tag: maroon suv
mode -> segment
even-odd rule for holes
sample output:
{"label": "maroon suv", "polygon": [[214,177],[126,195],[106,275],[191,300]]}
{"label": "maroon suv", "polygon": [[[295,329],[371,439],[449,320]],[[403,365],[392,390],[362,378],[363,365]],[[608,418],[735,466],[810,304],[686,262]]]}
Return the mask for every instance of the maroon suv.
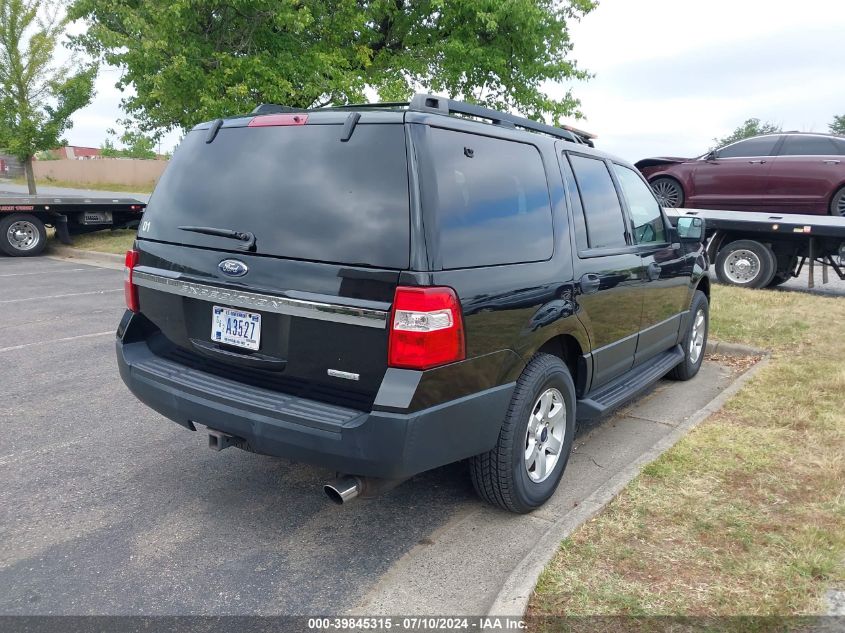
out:
{"label": "maroon suv", "polygon": [[845,137],[804,133],[779,133],[759,136],[736,142],[695,158],[648,158],[635,164],[648,180],[663,206],[796,213],[825,214],[845,216]]}

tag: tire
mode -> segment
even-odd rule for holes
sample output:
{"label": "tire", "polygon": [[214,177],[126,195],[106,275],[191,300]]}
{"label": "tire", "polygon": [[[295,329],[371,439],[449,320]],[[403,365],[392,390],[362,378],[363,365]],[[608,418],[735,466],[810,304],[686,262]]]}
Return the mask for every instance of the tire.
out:
{"label": "tire", "polygon": [[[491,451],[470,458],[470,472],[473,485],[479,496],[487,502],[514,513],[527,513],[543,505],[556,490],[569,458],[575,433],[575,387],[568,368],[558,357],[547,354],[537,354],[530,361],[519,378],[495,447]],[[557,454],[552,450],[556,438],[559,445]],[[527,458],[530,446],[535,448]],[[549,415],[543,415],[543,406]],[[529,421],[534,428],[529,431]]]}
{"label": "tire", "polygon": [[716,258],[716,273],[719,280],[725,284],[757,289],[767,287],[776,274],[777,266],[776,257],[770,248],[762,243],[751,240],[737,240],[721,247]]}
{"label": "tire", "polygon": [[658,200],[663,207],[678,208],[683,206],[685,200],[685,196],[681,184],[673,178],[669,177],[657,177],[650,182],[653,191]]}
{"label": "tire", "polygon": [[841,187],[832,197],[829,209],[830,215],[835,216],[845,217],[845,187]]}
{"label": "tire", "polygon": [[27,257],[36,256],[42,253],[46,247],[47,241],[47,234],[45,226],[37,217],[27,214],[13,214],[0,219],[0,251],[9,256]]}
{"label": "tire", "polygon": [[709,328],[709,303],[704,293],[697,289],[694,294],[690,309],[690,321],[687,327],[687,331],[682,342],[684,354],[684,361],[671,370],[667,376],[672,379],[685,381],[692,379],[698,372],[704,359]]}

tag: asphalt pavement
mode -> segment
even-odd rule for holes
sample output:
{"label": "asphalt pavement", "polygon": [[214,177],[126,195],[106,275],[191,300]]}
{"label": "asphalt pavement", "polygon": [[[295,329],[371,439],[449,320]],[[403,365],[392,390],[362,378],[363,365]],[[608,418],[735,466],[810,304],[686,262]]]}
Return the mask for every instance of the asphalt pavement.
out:
{"label": "asphalt pavement", "polygon": [[180,428],[138,402],[120,381],[114,356],[114,330],[123,311],[122,274],[117,270],[41,257],[33,259],[0,258],[0,390],[2,396],[0,454],[0,582],[0,614],[251,614],[260,615],[369,613],[484,613],[508,576],[548,528],[692,416],[735,379],[730,369],[708,361],[697,379],[688,383],[661,382],[652,392],[612,418],[582,429],[559,492],[547,506],[529,516],[516,516],[485,506],[473,493],[464,463],[421,474],[380,498],[337,507],[325,500],[320,485],[334,474],[326,470],[232,449],[210,452],[205,435]]}

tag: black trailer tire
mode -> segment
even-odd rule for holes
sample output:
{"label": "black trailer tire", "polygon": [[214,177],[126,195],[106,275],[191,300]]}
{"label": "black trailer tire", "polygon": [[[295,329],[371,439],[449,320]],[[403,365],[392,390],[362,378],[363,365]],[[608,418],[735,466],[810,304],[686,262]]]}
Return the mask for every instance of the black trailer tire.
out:
{"label": "black trailer tire", "polygon": [[716,258],[716,273],[719,280],[725,284],[757,289],[766,287],[772,281],[777,269],[776,257],[770,248],[764,244],[753,240],[737,240],[721,246]]}
{"label": "black trailer tire", "polygon": [[0,218],[0,251],[9,256],[26,257],[36,256],[42,253],[46,247],[47,241],[47,233],[43,222],[37,217],[33,215],[16,213]]}
{"label": "black trailer tire", "polygon": [[682,185],[674,178],[665,176],[654,178],[650,183],[651,187],[661,206],[678,208],[683,207],[685,197]]}
{"label": "black trailer tire", "polygon": [[668,378],[684,381],[689,380],[697,374],[701,366],[705,354],[709,328],[709,303],[705,294],[701,290],[696,290],[691,305],[687,330],[681,343],[684,354],[684,361],[678,365],[667,374]]}
{"label": "black trailer tire", "polygon": [[832,197],[829,210],[830,211],[830,215],[835,216],[845,217],[845,187],[841,187]]}
{"label": "black trailer tire", "polygon": [[491,451],[470,458],[469,464],[472,483],[479,496],[488,502],[514,513],[527,513],[543,505],[555,492],[568,461],[575,435],[575,412],[576,392],[569,370],[560,358],[547,354],[537,354],[532,358],[519,378],[500,432],[497,444]]}

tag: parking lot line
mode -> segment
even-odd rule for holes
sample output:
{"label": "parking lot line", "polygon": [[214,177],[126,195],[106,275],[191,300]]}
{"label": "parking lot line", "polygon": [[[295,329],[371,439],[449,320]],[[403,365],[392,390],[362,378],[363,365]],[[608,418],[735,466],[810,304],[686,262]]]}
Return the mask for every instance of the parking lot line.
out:
{"label": "parking lot line", "polygon": [[2,348],[0,348],[0,353],[13,351],[34,346],[38,346],[70,341],[74,340],[90,338],[114,334],[114,330],[110,330],[105,332],[93,333],[57,339],[33,342],[19,345]]}
{"label": "parking lot line", "polygon": [[121,292],[125,291],[121,288],[115,289],[84,292],[36,297],[18,299],[0,300],[0,304],[17,303],[30,301],[54,299],[86,295],[100,295],[108,293]]}

